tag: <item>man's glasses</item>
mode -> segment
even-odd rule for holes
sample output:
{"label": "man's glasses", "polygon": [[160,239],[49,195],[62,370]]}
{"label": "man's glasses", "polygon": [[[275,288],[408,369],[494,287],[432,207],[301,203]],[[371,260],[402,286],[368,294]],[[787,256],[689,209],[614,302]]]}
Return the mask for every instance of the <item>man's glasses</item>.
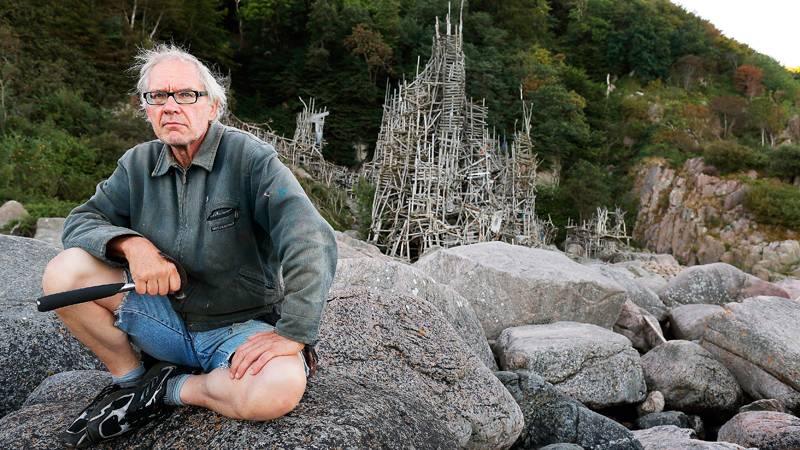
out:
{"label": "man's glasses", "polygon": [[173,97],[178,104],[193,104],[197,102],[200,97],[208,95],[207,91],[184,90],[176,92],[156,91],[147,92],[143,93],[143,97],[148,105],[163,105],[167,103],[169,97]]}

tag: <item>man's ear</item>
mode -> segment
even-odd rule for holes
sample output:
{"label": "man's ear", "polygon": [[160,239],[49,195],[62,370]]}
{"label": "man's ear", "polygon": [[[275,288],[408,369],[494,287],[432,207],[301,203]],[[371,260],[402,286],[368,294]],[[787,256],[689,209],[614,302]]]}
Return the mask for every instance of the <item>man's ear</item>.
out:
{"label": "man's ear", "polygon": [[210,111],[210,115],[209,122],[214,122],[212,121],[216,120],[217,110],[219,106],[219,102],[217,101],[215,102],[214,102]]}

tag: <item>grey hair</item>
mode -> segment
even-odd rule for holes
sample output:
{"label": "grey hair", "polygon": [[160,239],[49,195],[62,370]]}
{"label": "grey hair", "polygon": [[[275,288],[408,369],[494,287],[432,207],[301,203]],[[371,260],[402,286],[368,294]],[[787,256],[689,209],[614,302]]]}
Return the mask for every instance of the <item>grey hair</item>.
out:
{"label": "grey hair", "polygon": [[148,88],[149,76],[152,68],[160,62],[176,59],[188,62],[195,65],[204,88],[208,93],[209,102],[217,104],[216,118],[217,120],[225,114],[227,107],[227,99],[224,78],[215,74],[197,58],[174,44],[167,44],[161,43],[150,49],[141,48],[135,58],[136,62],[131,70],[140,73],[136,87],[142,111],[147,105],[142,95]]}

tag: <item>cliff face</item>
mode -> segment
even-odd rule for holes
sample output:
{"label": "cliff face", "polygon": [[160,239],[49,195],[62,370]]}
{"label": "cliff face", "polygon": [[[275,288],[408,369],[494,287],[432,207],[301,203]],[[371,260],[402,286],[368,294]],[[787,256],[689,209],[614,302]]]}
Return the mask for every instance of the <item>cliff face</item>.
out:
{"label": "cliff face", "polygon": [[748,185],[737,179],[727,179],[707,174],[709,170],[700,157],[687,161],[680,170],[671,169],[665,161],[655,159],[645,162],[637,171],[635,188],[640,204],[633,237],[654,252],[672,254],[681,263],[689,265],[727,262],[766,280],[780,279],[785,276],[800,277],[800,245],[797,231],[757,224],[743,206]]}

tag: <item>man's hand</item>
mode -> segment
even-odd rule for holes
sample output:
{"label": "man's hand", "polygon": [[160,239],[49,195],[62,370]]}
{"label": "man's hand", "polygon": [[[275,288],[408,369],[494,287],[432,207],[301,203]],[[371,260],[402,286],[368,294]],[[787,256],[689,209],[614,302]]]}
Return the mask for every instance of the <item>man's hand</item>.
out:
{"label": "man's hand", "polygon": [[122,254],[129,263],[129,267],[133,280],[136,285],[135,291],[140,294],[157,295],[163,295],[180,290],[181,284],[180,276],[174,264],[163,257],[155,246],[147,239],[136,236],[126,236],[112,240],[109,244],[114,251]]}
{"label": "man's hand", "polygon": [[295,355],[304,348],[304,344],[291,340],[272,331],[258,333],[249,337],[247,341],[239,346],[236,350],[231,362],[231,366],[229,372],[231,379],[241,379],[248,370],[252,375],[256,375],[272,358],[279,356]]}

